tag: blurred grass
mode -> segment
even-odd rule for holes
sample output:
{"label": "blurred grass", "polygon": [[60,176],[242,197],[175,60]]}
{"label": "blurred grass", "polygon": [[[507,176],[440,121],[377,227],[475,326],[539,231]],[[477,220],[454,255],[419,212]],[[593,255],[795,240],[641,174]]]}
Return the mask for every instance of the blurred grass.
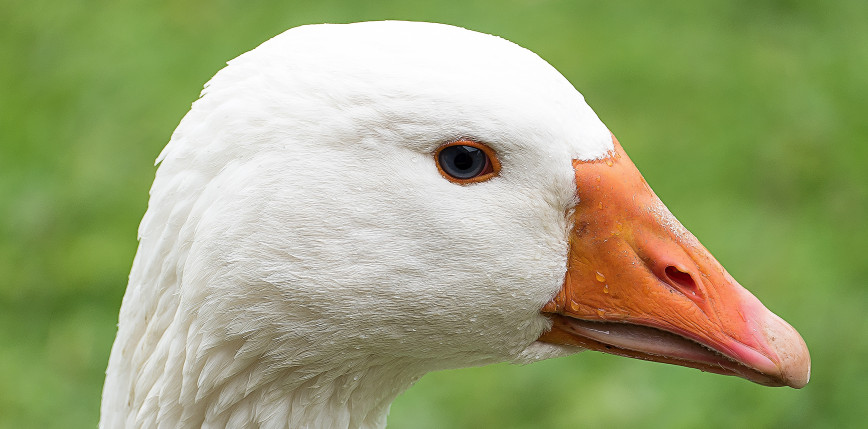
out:
{"label": "blurred grass", "polygon": [[819,1],[638,1],[634,2],[453,0],[419,4],[402,1],[237,2],[225,1],[99,1],[73,2],[1,0],[0,13],[0,428],[93,428],[97,422],[101,387],[119,305],[136,245],[136,226],[146,206],[154,159],[204,83],[223,63],[287,28],[306,23],[391,19],[439,21],[501,35],[539,53],[572,81],[618,137],[663,200],[741,282],[803,334],[813,355],[813,381],[802,390],[764,388],[736,379],[590,353],[521,367],[502,365],[429,374],[396,401],[391,411],[390,428],[490,427],[789,427],[824,428],[861,427],[868,414],[863,406],[868,395],[868,329],[866,280],[868,276],[868,168],[868,3],[863,0]]}

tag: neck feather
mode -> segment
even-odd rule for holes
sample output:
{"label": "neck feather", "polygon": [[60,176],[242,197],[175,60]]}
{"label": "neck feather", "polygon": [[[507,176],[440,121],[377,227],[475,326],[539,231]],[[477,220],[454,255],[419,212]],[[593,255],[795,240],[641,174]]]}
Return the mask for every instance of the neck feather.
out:
{"label": "neck feather", "polygon": [[[151,206],[140,227],[140,243],[120,312],[118,333],[110,357],[103,393],[100,427],[226,427],[301,428],[305,427],[370,428],[384,427],[389,407],[394,398],[425,373],[421,365],[368,354],[356,347],[348,352],[341,352],[340,336],[280,338],[259,336],[255,328],[230,331],[215,321],[215,310],[185,303],[184,280],[191,281],[192,274],[185,269],[194,239],[190,219],[196,217],[192,204],[161,205],[159,200],[167,195],[155,182]],[[195,178],[190,178],[189,193],[200,186]]]}
{"label": "neck feather", "polygon": [[328,349],[329,357],[319,355],[307,345],[301,345],[292,355],[268,353],[269,346],[254,338],[229,338],[215,339],[215,335],[205,335],[196,318],[184,317],[177,304],[158,302],[154,309],[165,310],[167,314],[149,312],[125,300],[121,313],[122,322],[110,359],[103,395],[101,427],[247,427],[280,428],[324,427],[337,428],[384,428],[390,403],[425,372],[420,365],[370,355],[347,353],[345,359],[335,359]]}

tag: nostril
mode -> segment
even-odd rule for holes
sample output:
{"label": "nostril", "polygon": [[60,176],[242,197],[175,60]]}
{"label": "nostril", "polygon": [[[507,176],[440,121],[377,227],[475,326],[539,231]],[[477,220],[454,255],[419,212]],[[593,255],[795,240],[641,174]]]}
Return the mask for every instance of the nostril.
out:
{"label": "nostril", "polygon": [[665,269],[665,275],[673,284],[694,294],[696,293],[696,282],[690,274],[674,266],[667,266]]}

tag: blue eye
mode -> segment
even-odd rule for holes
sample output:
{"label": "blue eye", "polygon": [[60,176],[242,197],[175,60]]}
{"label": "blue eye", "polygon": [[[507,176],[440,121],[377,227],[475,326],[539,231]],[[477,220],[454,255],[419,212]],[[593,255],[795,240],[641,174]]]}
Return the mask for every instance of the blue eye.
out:
{"label": "blue eye", "polygon": [[441,173],[448,179],[454,182],[462,184],[485,180],[496,175],[499,170],[500,165],[490,148],[477,142],[459,141],[441,147],[435,154],[438,167]]}

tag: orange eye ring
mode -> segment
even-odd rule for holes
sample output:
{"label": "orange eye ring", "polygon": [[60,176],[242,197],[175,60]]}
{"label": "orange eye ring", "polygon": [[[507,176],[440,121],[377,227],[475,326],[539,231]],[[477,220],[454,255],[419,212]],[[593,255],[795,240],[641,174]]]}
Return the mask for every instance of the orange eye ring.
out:
{"label": "orange eye ring", "polygon": [[459,140],[442,145],[433,154],[438,170],[443,177],[452,182],[462,185],[485,181],[499,174],[501,165],[494,151],[488,146],[479,142],[468,140]]}

